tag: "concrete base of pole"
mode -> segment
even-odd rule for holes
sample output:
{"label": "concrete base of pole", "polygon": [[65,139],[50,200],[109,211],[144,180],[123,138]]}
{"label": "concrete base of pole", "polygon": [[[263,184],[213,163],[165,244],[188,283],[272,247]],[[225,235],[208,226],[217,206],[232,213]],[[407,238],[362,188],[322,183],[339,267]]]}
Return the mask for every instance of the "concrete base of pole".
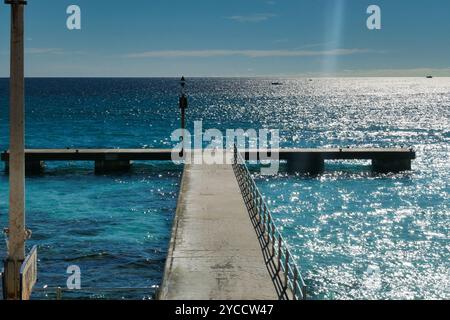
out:
{"label": "concrete base of pole", "polygon": [[21,300],[20,291],[21,293],[20,282],[20,269],[23,261],[17,261],[6,259],[4,262],[4,273],[2,278],[3,282],[3,296],[4,300]]}
{"label": "concrete base of pole", "polygon": [[324,170],[324,159],[321,154],[307,153],[302,154],[298,153],[300,154],[295,154],[289,155],[287,160],[288,166],[288,171],[292,173],[313,174],[321,174]]}
{"label": "concrete base of pole", "polygon": [[386,173],[393,172],[410,171],[412,168],[412,161],[409,159],[385,160],[387,159],[373,159],[372,162],[372,171],[378,173]]}
{"label": "concrete base of pole", "polygon": [[95,173],[98,174],[117,172],[125,172],[130,170],[132,163],[131,161],[127,160],[99,160],[95,161]]}
{"label": "concrete base of pole", "polygon": [[[25,170],[27,175],[31,175],[44,173],[45,165],[44,161],[26,161],[25,166]],[[5,173],[9,174],[9,161],[6,161],[5,164]]]}

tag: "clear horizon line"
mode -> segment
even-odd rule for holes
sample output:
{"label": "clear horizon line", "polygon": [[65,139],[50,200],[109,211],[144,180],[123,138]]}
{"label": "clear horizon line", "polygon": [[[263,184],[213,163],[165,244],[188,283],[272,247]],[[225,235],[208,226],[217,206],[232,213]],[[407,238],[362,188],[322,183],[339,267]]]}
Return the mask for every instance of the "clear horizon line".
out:
{"label": "clear horizon line", "polygon": [[[40,79],[38,78],[47,79],[62,79],[66,78],[77,79],[87,79],[91,78],[93,79],[98,78],[96,79],[102,78],[106,79],[110,78],[115,79],[161,79],[177,79],[182,77],[194,79],[207,78],[220,78],[224,79],[249,78],[272,79],[276,78],[287,79],[328,79],[351,78],[424,78],[428,75],[421,76],[405,75],[401,76],[393,75],[353,75],[331,76],[292,76],[280,75],[246,76],[190,76],[182,75],[176,76],[172,75],[166,76],[101,76],[72,76],[25,76],[25,79]],[[437,75],[432,78],[450,78],[450,75],[446,76],[441,76]],[[0,79],[5,80],[10,79],[10,77],[4,76],[0,76]]]}
{"label": "clear horizon line", "polygon": [[185,57],[196,58],[221,57],[230,56],[241,56],[251,58],[283,57],[301,57],[324,56],[338,56],[368,53],[385,53],[385,51],[377,51],[369,49],[353,48],[348,49],[343,48],[339,49],[321,50],[316,51],[312,50],[234,50],[222,49],[186,50],[154,50],[137,53],[132,53],[123,55],[128,58],[181,58]]}

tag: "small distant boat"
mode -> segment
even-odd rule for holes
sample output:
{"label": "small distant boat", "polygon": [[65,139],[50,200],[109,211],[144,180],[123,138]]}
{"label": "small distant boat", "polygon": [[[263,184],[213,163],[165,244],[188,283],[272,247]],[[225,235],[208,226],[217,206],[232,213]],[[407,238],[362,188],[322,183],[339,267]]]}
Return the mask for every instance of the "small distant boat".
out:
{"label": "small distant boat", "polygon": [[272,82],[272,85],[276,86],[283,85],[281,82]]}
{"label": "small distant boat", "polygon": [[432,77],[434,76],[429,75],[425,78],[430,79],[434,78]]}

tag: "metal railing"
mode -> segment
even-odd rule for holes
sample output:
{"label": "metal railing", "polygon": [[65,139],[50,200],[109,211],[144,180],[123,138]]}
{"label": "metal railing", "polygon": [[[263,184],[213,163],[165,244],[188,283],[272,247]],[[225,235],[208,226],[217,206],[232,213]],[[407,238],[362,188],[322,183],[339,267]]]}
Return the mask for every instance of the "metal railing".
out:
{"label": "metal railing", "polygon": [[284,294],[291,290],[293,300],[300,300],[306,299],[306,286],[287,244],[282,235],[277,228],[271,213],[250,172],[235,144],[234,152],[233,168],[241,190],[245,202],[252,218],[257,222],[270,257],[274,265],[277,276],[279,276],[282,283]]}

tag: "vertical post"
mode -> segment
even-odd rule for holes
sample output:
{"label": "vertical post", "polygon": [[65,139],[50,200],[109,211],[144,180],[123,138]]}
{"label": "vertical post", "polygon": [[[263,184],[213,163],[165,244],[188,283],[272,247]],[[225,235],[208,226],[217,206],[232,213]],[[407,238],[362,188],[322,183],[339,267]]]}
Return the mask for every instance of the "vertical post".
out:
{"label": "vertical post", "polygon": [[256,188],[253,183],[252,186],[252,200],[253,198],[252,207],[253,205],[252,209],[254,213],[258,205],[258,200],[256,192]]}
{"label": "vertical post", "polygon": [[56,292],[56,300],[62,300],[62,291],[61,287],[57,287]]}
{"label": "vertical post", "polygon": [[10,153],[9,164],[10,168],[9,183],[10,187],[9,206],[8,255],[5,265],[5,291],[6,295],[5,299],[12,300],[20,300],[20,268],[25,258],[25,242],[26,238],[25,223],[25,176],[24,135],[24,6],[27,1],[15,0],[5,0],[5,3],[11,5],[11,37],[10,70]]}
{"label": "vertical post", "polygon": [[273,227],[272,230],[272,257],[275,257],[276,251],[275,247],[276,243],[275,245],[276,240],[275,227]]}
{"label": "vertical post", "polygon": [[259,209],[256,216],[260,217],[258,216],[260,216],[262,211],[263,211],[264,203],[262,197],[260,200],[260,204]]}
{"label": "vertical post", "polygon": [[285,292],[287,292],[289,285],[289,264],[290,254],[288,250],[286,248],[285,255],[285,275],[284,273],[285,281]]}
{"label": "vertical post", "polygon": [[293,300],[297,300],[297,288],[298,274],[298,270],[295,266],[294,270],[293,287]]}
{"label": "vertical post", "polygon": [[265,238],[266,229],[267,209],[265,206],[263,216],[263,231],[262,231]]}
{"label": "vertical post", "polygon": [[282,262],[281,258],[282,254],[282,239],[281,235],[279,235],[278,240],[278,273],[281,272],[282,268],[281,264]]}
{"label": "vertical post", "polygon": [[[184,77],[185,76],[183,76],[180,81],[181,89],[181,93],[179,101],[179,107],[181,111],[181,129],[184,130],[185,128],[185,113],[188,106],[188,101],[185,93],[185,89],[186,81]],[[183,131],[182,141],[183,145],[181,153],[181,156],[183,156],[184,152],[185,140],[185,136]]]}

